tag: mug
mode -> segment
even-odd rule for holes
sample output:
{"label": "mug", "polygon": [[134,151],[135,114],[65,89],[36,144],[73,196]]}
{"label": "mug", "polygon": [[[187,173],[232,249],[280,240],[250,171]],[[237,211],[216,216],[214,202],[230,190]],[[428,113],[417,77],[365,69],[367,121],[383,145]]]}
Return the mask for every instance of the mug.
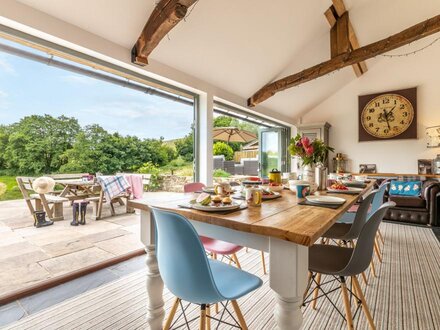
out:
{"label": "mug", "polygon": [[222,182],[224,183],[217,184],[214,188],[214,190],[215,194],[223,196],[226,196],[230,194],[232,189],[231,188],[230,184],[228,183]]}
{"label": "mug", "polygon": [[296,184],[297,197],[300,198],[304,198],[310,194],[310,185],[308,184],[298,184],[297,186]]}

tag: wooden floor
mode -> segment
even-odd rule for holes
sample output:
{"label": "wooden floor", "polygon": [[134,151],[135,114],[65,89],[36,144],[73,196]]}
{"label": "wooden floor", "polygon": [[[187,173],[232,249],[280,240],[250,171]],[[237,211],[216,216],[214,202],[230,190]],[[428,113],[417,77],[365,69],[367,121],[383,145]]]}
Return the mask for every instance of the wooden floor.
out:
{"label": "wooden floor", "polygon": [[[381,226],[385,237],[384,264],[375,263],[380,278],[374,278],[368,273],[369,284],[364,290],[371,310],[378,329],[440,329],[440,244],[431,229],[385,223]],[[23,319],[5,329],[141,329],[147,329],[145,321],[146,303],[145,272],[141,271],[54,306],[46,310]],[[239,302],[250,329],[273,329],[275,325],[273,317],[274,297],[268,286],[268,275],[263,276],[259,252],[250,250],[247,254],[243,249],[238,256],[244,269],[262,277],[264,284],[262,288],[240,300]],[[304,329],[345,329],[345,323],[329,303],[319,300],[316,312],[309,307],[304,308]],[[356,329],[368,329],[364,316],[360,314],[355,320]],[[165,292],[167,310],[173,298],[170,292]],[[341,301],[335,291],[333,298],[342,310]],[[190,329],[198,328],[194,322]],[[196,311],[193,307],[191,314],[195,315]],[[224,330],[230,327],[219,327]]]}

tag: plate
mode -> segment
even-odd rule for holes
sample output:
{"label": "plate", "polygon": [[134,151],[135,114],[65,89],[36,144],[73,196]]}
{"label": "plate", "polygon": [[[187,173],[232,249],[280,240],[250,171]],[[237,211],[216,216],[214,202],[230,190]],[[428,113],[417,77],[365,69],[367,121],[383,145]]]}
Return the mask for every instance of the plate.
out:
{"label": "plate", "polygon": [[263,193],[262,197],[262,200],[269,200],[277,198],[281,195],[279,192],[273,192],[273,194],[269,195],[264,195]]}
{"label": "plate", "polygon": [[269,190],[273,192],[279,192],[283,190],[284,189],[283,185],[274,186],[266,185],[261,185],[261,188],[265,190]]}
{"label": "plate", "polygon": [[341,193],[347,192],[350,193],[350,192],[355,193],[353,192],[359,193],[363,191],[363,188],[351,187],[347,187],[347,190],[333,189],[329,187],[327,189],[328,192]]}
{"label": "plate", "polygon": [[233,210],[240,208],[241,203],[236,203],[234,202],[230,205],[222,205],[216,206],[210,205],[204,206],[206,205],[194,204],[193,203],[192,208],[198,210],[210,212],[219,212]]}
{"label": "plate", "polygon": [[342,198],[338,197],[330,196],[307,196],[304,198],[306,198],[308,202],[316,204],[323,204],[340,205],[346,202],[346,200]]}
{"label": "plate", "polygon": [[[213,187],[205,187],[201,189],[203,190],[202,191],[209,194],[215,194],[215,188]],[[236,189],[231,189],[231,194],[237,191],[236,190]]]}

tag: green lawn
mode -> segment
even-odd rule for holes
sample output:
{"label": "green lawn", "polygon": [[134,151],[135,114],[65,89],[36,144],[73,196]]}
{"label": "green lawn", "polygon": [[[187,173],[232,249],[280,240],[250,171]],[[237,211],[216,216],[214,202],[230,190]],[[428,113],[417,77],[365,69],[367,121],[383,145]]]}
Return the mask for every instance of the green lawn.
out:
{"label": "green lawn", "polygon": [[[17,185],[15,178],[15,176],[0,176],[0,201],[19,199],[22,199],[22,195]],[[6,185],[6,191],[4,191],[4,185]]]}

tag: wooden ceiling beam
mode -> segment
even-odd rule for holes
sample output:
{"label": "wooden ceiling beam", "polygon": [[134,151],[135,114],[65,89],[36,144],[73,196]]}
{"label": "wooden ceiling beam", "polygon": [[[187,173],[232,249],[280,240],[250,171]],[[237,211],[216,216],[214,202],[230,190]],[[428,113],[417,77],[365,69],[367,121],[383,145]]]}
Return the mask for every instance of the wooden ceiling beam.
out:
{"label": "wooden ceiling beam", "polygon": [[135,45],[132,50],[132,63],[144,66],[148,64],[148,57],[155,48],[166,35],[186,16],[188,8],[198,0],[160,0],[156,5],[141,33]]}
{"label": "wooden ceiling beam", "polygon": [[440,32],[440,14],[423,22],[417,24],[389,37],[360,48],[339,55],[331,59],[299,72],[268,84],[255,93],[252,97],[248,99],[248,106],[255,106],[279,92],[323,76],[340,69],[372,58],[433,34]]}
{"label": "wooden ceiling beam", "polygon": [[[333,0],[333,5],[328,8],[324,14],[332,30],[338,20],[347,12],[344,5],[343,0]],[[348,20],[349,39],[352,50],[356,49],[360,47],[357,37],[350,20]],[[358,78],[364,73],[368,71],[367,64],[363,61],[364,62],[357,63],[352,66],[355,73]],[[333,50],[335,46],[331,39],[331,52],[333,55]],[[332,37],[332,31],[331,34]]]}

